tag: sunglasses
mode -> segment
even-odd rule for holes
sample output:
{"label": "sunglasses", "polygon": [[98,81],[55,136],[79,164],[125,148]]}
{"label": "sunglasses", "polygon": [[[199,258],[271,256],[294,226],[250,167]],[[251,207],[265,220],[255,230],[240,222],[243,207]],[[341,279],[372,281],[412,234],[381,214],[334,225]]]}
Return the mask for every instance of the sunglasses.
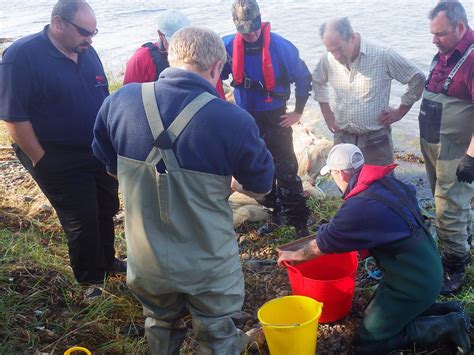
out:
{"label": "sunglasses", "polygon": [[93,37],[98,34],[98,30],[97,28],[92,32],[89,31],[77,25],[68,19],[64,17],[61,16],[61,18],[70,24],[74,26],[79,34],[84,37]]}

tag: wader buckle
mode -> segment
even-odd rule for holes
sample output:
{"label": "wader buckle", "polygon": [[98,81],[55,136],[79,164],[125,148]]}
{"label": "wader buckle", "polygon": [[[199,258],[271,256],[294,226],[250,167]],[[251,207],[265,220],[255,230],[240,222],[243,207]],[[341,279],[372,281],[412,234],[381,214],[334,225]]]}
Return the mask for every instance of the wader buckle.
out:
{"label": "wader buckle", "polygon": [[250,78],[246,77],[244,80],[244,88],[246,89],[250,89],[252,85],[252,80]]}

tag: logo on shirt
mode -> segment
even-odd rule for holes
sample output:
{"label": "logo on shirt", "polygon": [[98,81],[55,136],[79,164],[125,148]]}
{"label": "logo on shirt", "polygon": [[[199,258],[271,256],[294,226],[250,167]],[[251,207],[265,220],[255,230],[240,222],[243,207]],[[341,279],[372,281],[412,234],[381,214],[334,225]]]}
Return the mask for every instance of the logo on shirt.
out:
{"label": "logo on shirt", "polygon": [[105,77],[100,75],[96,75],[95,80],[96,80],[96,84],[95,87],[106,86],[107,84]]}

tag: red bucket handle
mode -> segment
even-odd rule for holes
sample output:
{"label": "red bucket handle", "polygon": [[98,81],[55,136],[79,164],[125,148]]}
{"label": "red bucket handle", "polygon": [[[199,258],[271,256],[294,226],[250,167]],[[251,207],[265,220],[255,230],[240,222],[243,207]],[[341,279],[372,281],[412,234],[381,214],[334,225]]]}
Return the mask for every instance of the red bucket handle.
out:
{"label": "red bucket handle", "polygon": [[304,285],[305,281],[303,276],[302,278],[302,274],[301,271],[292,265],[288,262],[287,261],[283,261],[282,264],[287,268],[287,272],[293,274],[297,277],[299,278],[303,288],[304,288]]}

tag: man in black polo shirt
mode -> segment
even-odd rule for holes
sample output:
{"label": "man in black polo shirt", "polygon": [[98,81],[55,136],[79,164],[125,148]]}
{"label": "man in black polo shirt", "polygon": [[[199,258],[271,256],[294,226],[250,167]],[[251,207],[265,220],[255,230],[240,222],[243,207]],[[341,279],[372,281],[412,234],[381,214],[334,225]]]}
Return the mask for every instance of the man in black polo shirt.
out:
{"label": "man in black polo shirt", "polygon": [[108,95],[108,85],[100,59],[91,45],[93,36],[98,33],[94,11],[84,0],[60,0],[53,8],[51,22],[41,32],[18,40],[5,51],[0,68],[0,119],[4,120],[7,129],[15,143],[14,148],[18,158],[36,181],[55,209],[67,236],[71,264],[76,280],[80,283],[91,284],[103,282],[105,276],[109,273],[126,271],[126,263],[115,258],[113,217],[118,209],[118,186],[116,180],[108,175],[102,163],[94,157],[91,148],[95,118],[103,101]]}

